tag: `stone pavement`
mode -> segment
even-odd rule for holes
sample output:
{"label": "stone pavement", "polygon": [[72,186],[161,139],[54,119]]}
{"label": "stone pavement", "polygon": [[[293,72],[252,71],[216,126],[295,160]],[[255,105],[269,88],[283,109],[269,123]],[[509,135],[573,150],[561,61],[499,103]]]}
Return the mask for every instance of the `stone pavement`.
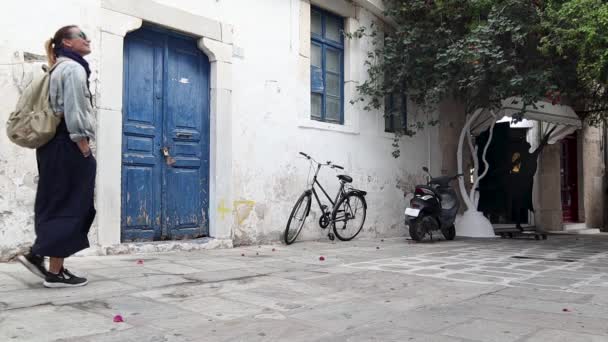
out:
{"label": "stone pavement", "polygon": [[[495,341],[549,341],[553,342],[608,341],[608,239],[605,235],[583,236],[561,236],[549,236],[548,241],[496,239],[486,240],[465,239],[414,244],[404,239],[305,242],[287,246],[254,246],[231,249],[159,254],[72,258],[67,265],[72,270],[89,276],[91,283],[86,287],[74,289],[44,289],[39,280],[17,263],[0,264],[0,341],[70,341],[87,342],[155,341],[430,341],[434,342]],[[113,323],[114,315],[121,315],[125,322]]]}

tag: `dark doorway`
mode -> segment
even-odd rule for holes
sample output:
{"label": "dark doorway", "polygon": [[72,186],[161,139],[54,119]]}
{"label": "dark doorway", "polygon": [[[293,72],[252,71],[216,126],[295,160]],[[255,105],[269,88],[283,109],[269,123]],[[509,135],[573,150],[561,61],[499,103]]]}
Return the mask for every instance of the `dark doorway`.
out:
{"label": "dark doorway", "polygon": [[[528,210],[533,210],[531,188],[525,188],[519,183],[523,182],[518,175],[523,174],[521,161],[517,160],[526,155],[531,146],[526,140],[527,128],[511,128],[508,122],[495,124],[493,138],[487,152],[486,158],[489,164],[488,174],[479,183],[480,199],[478,209],[484,213],[490,220],[492,224],[516,224],[515,216],[519,215],[521,224],[528,224]],[[479,135],[475,141],[478,147],[479,171],[482,174],[485,168],[482,159],[483,148],[489,136],[489,129]],[[514,194],[519,196],[522,206],[516,206],[512,205]]]}

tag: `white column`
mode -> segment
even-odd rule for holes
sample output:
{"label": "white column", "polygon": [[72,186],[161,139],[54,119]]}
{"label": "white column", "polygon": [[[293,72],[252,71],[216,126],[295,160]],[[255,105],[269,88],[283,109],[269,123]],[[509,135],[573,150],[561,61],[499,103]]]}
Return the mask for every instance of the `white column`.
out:
{"label": "white column", "polygon": [[96,202],[98,226],[98,243],[102,246],[120,243],[121,227],[121,189],[122,145],[123,55],[124,36],[129,32],[140,27],[142,23],[141,19],[102,9],[102,15],[99,70],[100,90],[97,99],[97,161]]}
{"label": "white column", "polygon": [[198,44],[200,49],[204,51],[209,58],[211,70],[210,81],[210,163],[209,233],[212,238],[231,238],[233,227],[232,154],[232,45],[207,38],[201,38]]}

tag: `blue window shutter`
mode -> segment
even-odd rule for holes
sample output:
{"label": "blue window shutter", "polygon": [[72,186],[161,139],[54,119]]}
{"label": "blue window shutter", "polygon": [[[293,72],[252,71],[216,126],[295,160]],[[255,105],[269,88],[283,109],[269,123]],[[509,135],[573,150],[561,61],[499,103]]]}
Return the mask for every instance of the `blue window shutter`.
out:
{"label": "blue window shutter", "polygon": [[[340,40],[336,40],[336,28],[342,34],[344,29],[343,24],[344,19],[321,9],[312,6],[311,18],[315,14],[320,21],[321,26],[320,31],[315,34],[314,29],[311,28],[311,46],[320,47],[320,56],[311,50],[311,105],[315,106],[316,112],[311,114],[311,119],[329,122],[343,124],[344,118],[344,37],[340,36]],[[328,34],[328,25],[339,23],[340,27],[332,26],[334,34]],[[333,51],[335,57],[337,52],[338,59],[332,57],[328,51]],[[338,81],[339,85],[336,90],[336,81]],[[329,89],[327,82],[330,82]]]}

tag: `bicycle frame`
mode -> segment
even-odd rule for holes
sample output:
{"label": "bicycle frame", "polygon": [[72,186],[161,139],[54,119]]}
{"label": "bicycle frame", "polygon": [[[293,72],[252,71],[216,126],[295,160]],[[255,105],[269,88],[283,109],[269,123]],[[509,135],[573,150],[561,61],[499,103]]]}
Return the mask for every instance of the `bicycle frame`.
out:
{"label": "bicycle frame", "polygon": [[[345,241],[349,241],[355,237],[361,230],[365,221],[367,204],[364,197],[366,192],[353,188],[350,184],[353,178],[345,175],[338,175],[340,185],[334,200],[332,198],[318,180],[318,176],[322,167],[325,166],[335,169],[343,170],[345,168],[330,161],[321,164],[302,151],[298,153],[303,156],[311,162],[311,168],[316,164],[316,169],[313,177],[307,188],[297,201],[293,208],[283,235],[284,239],[287,244],[293,243],[302,229],[306,218],[310,213],[312,198],[313,194],[322,214],[318,222],[320,227],[324,229],[332,225],[333,233],[328,231],[328,236],[330,240],[334,240],[336,236],[341,240]],[[360,216],[356,214],[358,210],[358,199],[361,199],[362,208],[361,221],[358,226],[354,226],[357,230],[352,234],[347,231],[347,222],[352,219]],[[326,205],[321,202],[321,195],[317,190],[317,186],[320,188],[322,193],[331,204],[331,209]],[[355,200],[355,211],[351,206],[351,195]],[[343,226],[338,226],[336,222],[344,222]],[[295,225],[292,230],[292,222],[296,222]],[[303,213],[299,213],[301,209],[305,209]],[[306,203],[304,208],[301,204]]]}
{"label": "bicycle frame", "polygon": [[317,169],[315,173],[311,187],[308,191],[311,191],[315,198],[323,214],[329,213],[326,211],[327,207],[322,204],[318,194],[316,190],[315,185],[316,185],[320,188],[322,192],[332,205],[332,209],[334,207],[344,193],[345,184],[341,182],[340,189],[339,189],[335,199],[333,201],[327,192],[319,182],[317,178],[323,164],[318,164]]}

